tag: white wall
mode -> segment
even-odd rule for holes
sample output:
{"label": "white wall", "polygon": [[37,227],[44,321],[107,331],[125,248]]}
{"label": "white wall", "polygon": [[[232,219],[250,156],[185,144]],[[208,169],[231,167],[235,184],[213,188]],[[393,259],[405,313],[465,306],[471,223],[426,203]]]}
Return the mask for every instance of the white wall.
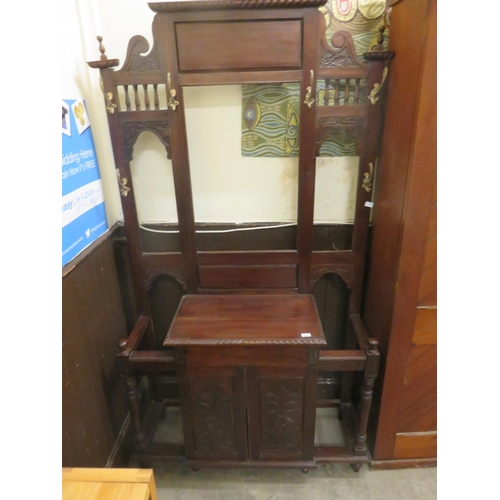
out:
{"label": "white wall", "polygon": [[109,228],[117,221],[123,219],[108,128],[107,124],[106,111],[103,105],[102,93],[100,89],[98,72],[88,67],[87,61],[98,59],[98,44],[95,38],[96,32],[100,31],[98,14],[92,1],[78,0],[65,0],[62,4],[62,99],[68,99],[81,98],[85,100],[90,120],[102,182],[108,223]]}
{"label": "white wall", "polygon": [[[247,158],[241,156],[241,86],[230,87],[184,88],[184,94],[192,181],[196,220],[200,222],[295,221],[297,209],[297,158]],[[87,69],[86,61],[100,58],[96,35],[103,35],[108,58],[117,58],[124,62],[129,38],[140,33],[152,44],[151,25],[154,15],[144,0],[102,0],[89,3],[82,0],[71,0],[81,12],[81,43],[72,44],[74,69],[77,73],[77,81],[83,97],[87,102],[94,132],[110,224],[121,218],[120,199],[117,188],[105,110],[99,84],[98,71]],[[171,164],[166,158],[164,148],[152,133],[141,134],[135,148],[132,171],[140,221],[144,222],[177,221]],[[352,222],[354,214],[354,191],[358,158],[322,158],[317,161],[317,178],[315,212],[315,222]],[[68,53],[65,59],[72,59]]]}

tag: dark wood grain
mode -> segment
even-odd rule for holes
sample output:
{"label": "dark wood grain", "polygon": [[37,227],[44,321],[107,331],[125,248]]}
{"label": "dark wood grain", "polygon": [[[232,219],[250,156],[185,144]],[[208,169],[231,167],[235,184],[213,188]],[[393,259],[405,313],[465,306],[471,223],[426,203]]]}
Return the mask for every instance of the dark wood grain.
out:
{"label": "dark wood grain", "polygon": [[[198,344],[215,345],[273,345],[326,345],[313,297],[308,295],[187,295],[181,304],[164,343],[165,346],[176,345],[194,345]],[[311,336],[301,336],[307,332]]]}
{"label": "dark wood grain", "polygon": [[[127,334],[113,249],[113,233],[107,232],[100,242],[67,269],[62,280],[62,464],[68,467],[104,467],[110,459],[127,413],[125,391],[114,369],[117,342]],[[131,450],[119,449],[115,459],[117,465],[124,465],[125,456]]]}
{"label": "dark wood grain", "polygon": [[289,266],[248,266],[239,265],[235,266],[199,266],[200,287],[204,289],[214,288],[223,289],[238,289],[249,288],[253,289],[264,288],[297,288],[297,274],[295,265]]}
{"label": "dark wood grain", "polygon": [[288,0],[285,2],[277,0],[172,0],[165,2],[154,2],[148,4],[153,11],[158,12],[201,11],[207,10],[230,9],[264,9],[289,8],[318,7],[324,4],[326,0]]}
{"label": "dark wood grain", "polygon": [[317,37],[319,26],[319,10],[309,11],[304,15],[304,46],[303,75],[301,84],[300,101],[300,119],[301,123],[300,130],[298,206],[300,207],[297,219],[298,226],[297,231],[297,248],[299,255],[298,280],[298,288],[301,293],[309,293],[311,289],[309,277],[313,231],[315,176],[315,140],[316,106],[309,107],[305,102],[308,87],[311,87],[311,98],[316,100],[316,80],[318,72],[318,44]]}
{"label": "dark wood grain", "polygon": [[301,68],[302,64],[302,27],[300,19],[295,21],[267,21],[250,23],[242,22],[234,22],[176,23],[175,29],[178,47],[178,63],[180,72],[199,72],[229,70],[273,69],[282,68],[286,69]]}
{"label": "dark wood grain", "polygon": [[280,346],[266,346],[191,346],[186,349],[186,362],[188,366],[244,366],[250,359],[253,366],[281,367],[292,366],[306,366],[307,362],[307,354],[302,347]]}
{"label": "dark wood grain", "polygon": [[349,351],[345,350],[341,351],[333,351],[321,350],[319,360],[318,369],[326,371],[353,371],[364,370],[366,359],[365,351]]}
{"label": "dark wood grain", "polygon": [[[381,402],[378,417],[373,456],[376,461],[394,459],[397,428],[404,388],[404,380],[417,311],[418,295],[426,244],[435,201],[436,155],[436,24],[437,6],[434,0],[423,2],[399,2],[393,6],[389,47],[398,53],[391,66],[387,81],[387,108],[380,160],[381,167],[377,175],[373,223],[373,235],[363,315],[369,330],[379,341],[381,352],[387,357],[384,367],[385,374],[383,387],[379,387],[375,400]],[[405,448],[412,442],[419,442],[411,439],[405,442]]]}
{"label": "dark wood grain", "polygon": [[[369,213],[363,203],[371,197],[362,185],[369,163],[374,163],[378,148],[383,98],[376,104],[359,105],[359,79],[366,78],[369,89],[381,83],[382,69],[390,55],[381,51],[362,62],[356,56],[352,38],[347,32],[337,33],[328,44],[320,44],[323,17],[317,8],[325,0],[192,1],[149,4],[156,13],[153,23],[153,49],[141,35],[131,38],[124,67],[116,72],[112,63],[90,64],[101,69],[105,92],[112,94],[111,101],[117,104],[118,87],[123,86],[127,99],[114,112],[108,104],[108,118],[119,174],[131,191],[122,190],[126,239],[129,250],[139,318],[129,338],[124,338],[116,363],[127,386],[136,440],[136,457],[151,457],[153,429],[141,419],[136,375],[148,373],[154,398],[159,398],[158,375],[177,373],[187,460],[194,465],[212,463],[226,465],[257,462],[271,466],[314,466],[314,430],[320,368],[324,380],[344,373],[340,407],[347,423],[348,450],[338,451],[340,461],[350,459],[355,471],[367,460],[366,427],[379,358],[375,342],[369,337],[360,314]],[[297,226],[223,236],[196,231],[189,163],[183,85],[197,85],[300,81],[299,173]],[[315,158],[317,151],[317,117],[353,128],[360,160],[356,212],[353,230],[339,227],[314,228]],[[156,236],[139,227],[129,164],[138,135],[147,129],[158,136],[172,160],[179,233],[173,236]],[[334,79],[333,106],[321,106],[315,101],[318,76]],[[352,371],[362,372],[359,415],[351,404]],[[159,110],[158,85],[167,85],[168,110]],[[322,298],[321,317],[311,294],[312,289]],[[164,343],[167,350],[155,350],[169,323],[170,327]],[[319,354],[319,347],[342,348],[346,349]],[[341,104],[339,93],[341,80],[347,95]],[[355,106],[348,106],[348,92],[354,92]],[[326,341],[322,328],[334,333]],[[142,92],[154,88],[154,99]],[[327,451],[334,461],[335,450]]]}

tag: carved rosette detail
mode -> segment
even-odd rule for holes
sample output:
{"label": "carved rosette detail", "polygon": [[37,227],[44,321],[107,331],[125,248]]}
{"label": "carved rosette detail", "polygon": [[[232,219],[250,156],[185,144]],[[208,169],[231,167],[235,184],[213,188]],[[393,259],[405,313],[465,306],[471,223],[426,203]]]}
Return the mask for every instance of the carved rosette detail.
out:
{"label": "carved rosette detail", "polygon": [[338,129],[344,129],[351,136],[355,143],[356,149],[356,153],[359,157],[362,153],[363,140],[365,135],[366,123],[366,119],[363,117],[350,116],[346,117],[337,117],[319,118],[316,122],[316,156],[319,156],[319,152],[322,144],[329,132]]}
{"label": "carved rosette detail", "polygon": [[150,290],[154,281],[158,276],[163,275],[168,275],[172,277],[186,290],[186,285],[184,273],[182,268],[176,267],[165,267],[160,269],[155,268],[153,269],[146,269],[145,274],[145,285],[147,290]]}
{"label": "carved rosette detail", "polygon": [[166,116],[165,120],[159,121],[141,121],[121,122],[122,130],[125,146],[125,155],[128,162],[132,161],[133,157],[133,148],[138,137],[142,132],[147,131],[153,132],[160,140],[166,149],[168,159],[171,159],[170,131],[168,119]]}
{"label": "carved rosette detail", "polygon": [[331,273],[337,274],[343,279],[349,289],[351,287],[353,278],[353,273],[352,266],[348,264],[336,264],[338,265],[316,267],[311,269],[310,278],[311,285],[314,285],[324,274]]}
{"label": "carved rosette detail", "polygon": [[288,451],[289,450],[300,450],[301,424],[302,410],[301,399],[301,385],[297,380],[291,379],[282,379],[263,384],[261,396],[262,432],[262,448],[266,450]]}

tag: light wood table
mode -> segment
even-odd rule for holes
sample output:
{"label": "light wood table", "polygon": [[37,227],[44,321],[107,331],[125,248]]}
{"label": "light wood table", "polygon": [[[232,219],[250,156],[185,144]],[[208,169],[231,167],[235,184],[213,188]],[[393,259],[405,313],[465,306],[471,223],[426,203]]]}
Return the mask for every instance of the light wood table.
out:
{"label": "light wood table", "polygon": [[152,469],[126,469],[72,468],[62,468],[62,500],[158,500]]}

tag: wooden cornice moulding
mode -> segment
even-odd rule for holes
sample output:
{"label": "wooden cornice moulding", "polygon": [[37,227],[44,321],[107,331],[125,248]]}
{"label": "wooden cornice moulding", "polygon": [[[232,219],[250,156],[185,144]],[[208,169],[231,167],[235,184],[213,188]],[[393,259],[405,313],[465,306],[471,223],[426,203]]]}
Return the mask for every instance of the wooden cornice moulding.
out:
{"label": "wooden cornice moulding", "polygon": [[326,3],[326,0],[173,0],[166,2],[158,2],[148,3],[149,7],[156,12],[168,12],[189,11],[212,10],[243,9],[265,9],[288,8],[320,7]]}
{"label": "wooden cornice moulding", "polygon": [[211,346],[220,346],[224,345],[229,346],[240,346],[277,345],[282,346],[286,345],[295,346],[299,345],[308,346],[318,345],[324,347],[326,344],[326,340],[322,339],[174,339],[176,340],[171,339],[167,336],[164,343],[164,346],[194,346],[198,345]]}

